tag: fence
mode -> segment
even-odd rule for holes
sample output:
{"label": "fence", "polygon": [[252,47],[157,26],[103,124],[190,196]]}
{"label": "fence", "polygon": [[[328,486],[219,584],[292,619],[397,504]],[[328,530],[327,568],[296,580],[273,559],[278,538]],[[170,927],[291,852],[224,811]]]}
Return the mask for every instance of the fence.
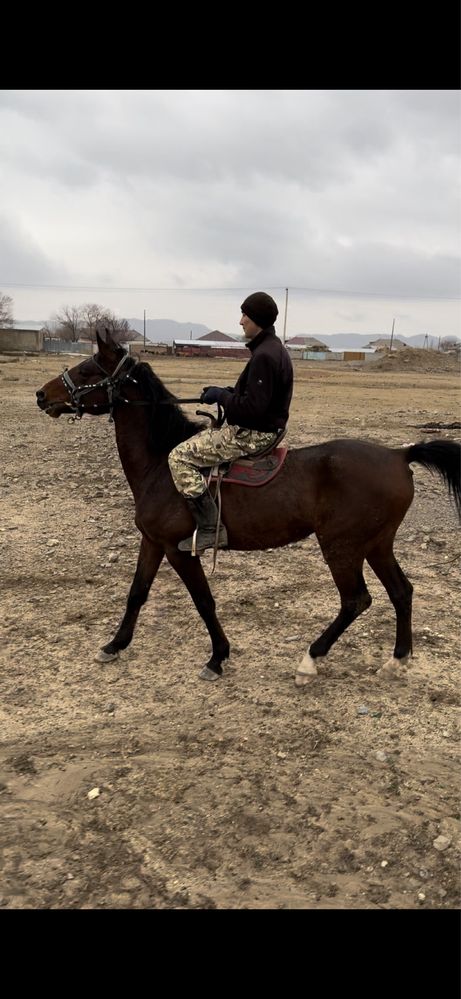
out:
{"label": "fence", "polygon": [[72,342],[67,340],[55,339],[44,339],[44,351],[50,353],[63,353],[74,354],[93,355],[93,344],[90,342]]}
{"label": "fence", "polygon": [[[97,352],[97,346],[89,341],[79,341],[75,342],[53,338],[49,338],[44,340],[43,350],[49,353],[83,354],[89,356]],[[143,350],[143,341],[135,341],[137,342],[122,343],[121,345],[130,355]],[[162,352],[168,353],[166,346]]]}

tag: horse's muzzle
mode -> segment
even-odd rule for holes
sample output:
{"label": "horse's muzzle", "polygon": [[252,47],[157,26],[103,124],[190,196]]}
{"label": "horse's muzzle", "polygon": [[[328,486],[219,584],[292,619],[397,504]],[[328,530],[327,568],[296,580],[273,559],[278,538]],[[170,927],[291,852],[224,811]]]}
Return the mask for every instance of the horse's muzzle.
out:
{"label": "horse's muzzle", "polygon": [[36,399],[38,407],[48,415],[56,418],[67,412],[72,412],[72,410],[67,403],[62,401],[53,403],[48,400],[46,394],[43,390],[38,390],[36,393]]}

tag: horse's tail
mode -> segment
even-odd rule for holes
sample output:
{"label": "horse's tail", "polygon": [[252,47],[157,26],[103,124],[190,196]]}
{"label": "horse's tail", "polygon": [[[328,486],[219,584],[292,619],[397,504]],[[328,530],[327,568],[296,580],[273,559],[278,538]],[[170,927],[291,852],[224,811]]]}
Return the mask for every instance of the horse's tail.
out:
{"label": "horse's tail", "polygon": [[461,445],[455,441],[449,440],[433,440],[426,442],[416,443],[405,448],[404,453],[405,458],[408,463],[415,462],[420,463],[432,472],[437,472],[442,477],[455,504],[460,520],[461,518]]}

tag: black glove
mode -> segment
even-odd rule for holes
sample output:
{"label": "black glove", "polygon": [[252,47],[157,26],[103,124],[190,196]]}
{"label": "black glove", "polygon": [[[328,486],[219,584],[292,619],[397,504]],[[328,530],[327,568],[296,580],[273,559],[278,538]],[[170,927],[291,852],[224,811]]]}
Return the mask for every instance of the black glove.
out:
{"label": "black glove", "polygon": [[200,403],[206,404],[210,405],[214,403],[219,403],[222,393],[224,390],[216,386],[211,386],[209,387],[204,387],[200,399]]}

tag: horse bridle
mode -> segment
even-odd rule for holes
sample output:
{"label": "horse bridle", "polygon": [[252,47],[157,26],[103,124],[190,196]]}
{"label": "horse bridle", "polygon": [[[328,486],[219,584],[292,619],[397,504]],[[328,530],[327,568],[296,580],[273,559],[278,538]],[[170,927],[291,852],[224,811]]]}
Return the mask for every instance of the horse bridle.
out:
{"label": "horse bridle", "polygon": [[115,402],[120,401],[137,405],[149,405],[148,401],[129,400],[120,394],[120,388],[124,382],[128,380],[136,384],[137,382],[128,371],[119,376],[122,367],[129,358],[128,352],[124,354],[112,374],[108,374],[95,358],[90,358],[105,376],[100,381],[79,387],[74,384],[66,368],[62,373],[61,378],[70,396],[75,415],[74,419],[81,419],[85,410],[98,408],[99,403],[85,405],[81,400],[91,392],[102,388],[107,391],[109,410],[109,422],[113,422],[113,409]]}
{"label": "horse bridle", "polygon": [[[148,400],[130,400],[121,395],[120,388],[126,380],[138,385],[137,381],[127,370],[120,377],[119,373],[126,361],[130,358],[128,353],[125,353],[110,376],[94,357],[90,358],[103,374],[104,378],[95,383],[78,387],[73,382],[66,368],[60,376],[70,396],[74,415],[71,420],[81,419],[85,410],[96,409],[100,404],[86,405],[80,400],[94,390],[103,388],[107,391],[109,410],[109,422],[113,422],[113,409],[116,402],[121,402],[132,405],[145,406],[152,405]],[[201,402],[196,398],[178,399],[173,397],[173,403],[190,403]],[[159,404],[166,404],[171,400],[161,400]],[[210,415],[206,413],[202,415]]]}

